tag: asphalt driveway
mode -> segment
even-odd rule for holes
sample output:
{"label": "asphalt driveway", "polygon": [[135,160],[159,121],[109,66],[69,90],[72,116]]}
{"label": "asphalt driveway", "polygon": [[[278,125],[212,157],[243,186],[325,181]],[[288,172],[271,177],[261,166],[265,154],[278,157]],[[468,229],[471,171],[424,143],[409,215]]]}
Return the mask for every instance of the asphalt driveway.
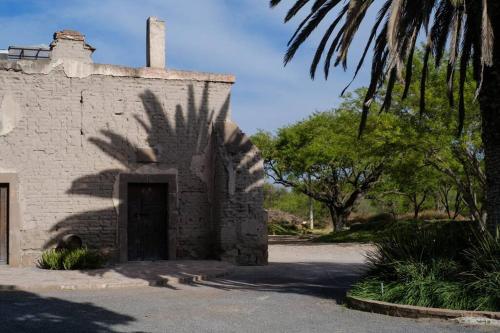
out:
{"label": "asphalt driveway", "polygon": [[323,245],[307,243],[289,243],[270,245],[270,265],[265,267],[243,267],[225,278],[189,285],[178,285],[167,287],[151,287],[113,290],[34,292],[13,291],[0,293],[0,333],[17,332],[245,332],[416,332],[494,332],[499,328],[468,327],[450,322],[434,320],[413,320],[360,312],[347,309],[340,304],[349,285],[358,278],[364,268],[363,255],[370,247],[355,245]]}

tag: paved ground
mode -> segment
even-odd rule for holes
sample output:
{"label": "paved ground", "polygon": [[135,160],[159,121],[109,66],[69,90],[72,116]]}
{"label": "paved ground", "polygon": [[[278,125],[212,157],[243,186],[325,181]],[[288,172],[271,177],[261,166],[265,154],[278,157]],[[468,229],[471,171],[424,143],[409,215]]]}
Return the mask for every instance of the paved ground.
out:
{"label": "paved ground", "polygon": [[0,290],[15,290],[34,291],[59,289],[64,290],[82,290],[112,288],[124,288],[150,286],[170,286],[189,281],[194,281],[206,278],[218,277],[226,274],[234,269],[234,265],[218,261],[159,261],[155,262],[133,262],[96,270],[82,271],[59,271],[43,270],[36,268],[16,268],[5,266],[0,266]]}
{"label": "paved ground", "polygon": [[362,271],[363,253],[368,247],[341,245],[294,244],[270,245],[270,258],[272,262],[268,267],[245,267],[224,278],[192,285],[180,285],[168,288],[160,287],[149,287],[129,289],[89,291],[18,292],[0,292],[0,332],[122,332],[347,332],[403,332],[407,333],[433,332],[437,333],[466,332],[496,332],[493,328],[468,327],[442,321],[416,320],[396,318],[350,310],[338,304],[345,293],[345,289]]}

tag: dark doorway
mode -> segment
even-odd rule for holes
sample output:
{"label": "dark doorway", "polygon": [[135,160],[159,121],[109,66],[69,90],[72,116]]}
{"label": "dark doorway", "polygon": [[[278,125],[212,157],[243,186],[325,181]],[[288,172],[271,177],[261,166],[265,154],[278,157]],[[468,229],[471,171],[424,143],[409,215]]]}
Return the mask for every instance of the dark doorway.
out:
{"label": "dark doorway", "polygon": [[168,191],[167,184],[161,183],[128,183],[128,221],[127,230],[128,260],[132,261],[149,260],[164,260],[168,259],[168,208],[167,195]]}
{"label": "dark doorway", "polygon": [[8,264],[8,241],[9,225],[8,221],[9,215],[9,204],[8,200],[9,196],[9,189],[8,184],[0,184],[0,264]]}

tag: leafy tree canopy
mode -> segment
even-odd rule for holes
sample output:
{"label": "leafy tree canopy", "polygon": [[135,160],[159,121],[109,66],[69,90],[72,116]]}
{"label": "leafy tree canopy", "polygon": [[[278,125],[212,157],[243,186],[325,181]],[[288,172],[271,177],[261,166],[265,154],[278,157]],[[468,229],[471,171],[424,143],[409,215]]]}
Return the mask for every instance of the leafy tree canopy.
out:
{"label": "leafy tree canopy", "polygon": [[362,114],[355,104],[346,103],[343,108],[326,112],[318,112],[301,122],[279,129],[276,135],[264,132],[257,133],[252,139],[262,151],[268,176],[273,179],[276,183],[291,187],[325,204],[329,209],[335,227],[342,227],[357,202],[380,178],[384,170],[399,153],[404,134],[400,126],[400,120],[393,115],[387,113],[373,119],[366,128],[369,134],[359,140],[355,130]]}

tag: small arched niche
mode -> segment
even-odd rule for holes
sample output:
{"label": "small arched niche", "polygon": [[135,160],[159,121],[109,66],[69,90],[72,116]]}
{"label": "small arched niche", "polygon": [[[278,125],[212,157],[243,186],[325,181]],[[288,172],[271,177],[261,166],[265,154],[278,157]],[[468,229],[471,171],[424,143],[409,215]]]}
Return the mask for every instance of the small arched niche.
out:
{"label": "small arched niche", "polygon": [[18,104],[12,95],[7,93],[3,96],[0,96],[0,136],[6,135],[12,131],[16,126],[18,119],[20,119],[20,108]]}

